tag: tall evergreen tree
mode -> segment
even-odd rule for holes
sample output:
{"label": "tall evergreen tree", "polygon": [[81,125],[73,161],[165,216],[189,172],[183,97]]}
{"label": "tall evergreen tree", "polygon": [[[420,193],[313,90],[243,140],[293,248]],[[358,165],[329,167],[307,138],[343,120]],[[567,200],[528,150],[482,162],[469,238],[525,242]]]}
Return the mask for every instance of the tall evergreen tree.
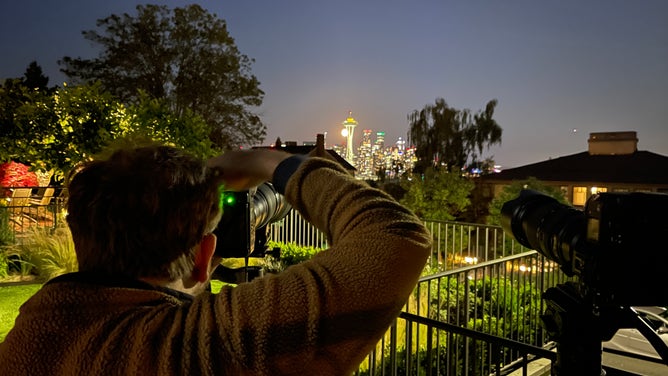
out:
{"label": "tall evergreen tree", "polygon": [[49,78],[43,74],[42,68],[38,65],[36,61],[32,61],[27,68],[22,81],[22,85],[30,89],[42,91],[46,93],[53,91],[53,89],[48,88]]}

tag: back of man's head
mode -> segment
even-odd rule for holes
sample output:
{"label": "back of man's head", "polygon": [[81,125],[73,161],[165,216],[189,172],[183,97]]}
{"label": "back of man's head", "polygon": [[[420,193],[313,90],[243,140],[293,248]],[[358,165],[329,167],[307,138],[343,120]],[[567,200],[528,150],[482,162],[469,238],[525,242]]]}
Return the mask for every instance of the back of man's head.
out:
{"label": "back of man's head", "polygon": [[213,231],[220,216],[218,179],[215,172],[207,168],[202,160],[191,156],[177,148],[165,146],[150,146],[118,150],[109,159],[88,162],[75,171],[68,180],[68,209],[67,221],[72,232],[80,271],[92,271],[105,274],[118,274],[130,277],[154,277],[176,279],[191,271],[194,260],[193,247],[199,243],[204,235]]}

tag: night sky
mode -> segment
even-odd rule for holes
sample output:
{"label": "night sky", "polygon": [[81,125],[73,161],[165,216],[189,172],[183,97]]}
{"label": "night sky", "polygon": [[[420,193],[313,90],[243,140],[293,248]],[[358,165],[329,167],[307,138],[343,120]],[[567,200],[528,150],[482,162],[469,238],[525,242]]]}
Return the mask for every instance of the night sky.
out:
{"label": "night sky", "polygon": [[[364,1],[218,0],[199,3],[226,21],[240,51],[256,61],[251,67],[265,93],[264,104],[257,110],[268,128],[265,144],[271,144],[279,135],[283,141],[314,141],[316,133],[327,132],[327,143],[342,143],[341,125],[350,110],[359,123],[355,136],[359,141],[362,128],[386,132],[386,143],[408,135],[407,115],[442,96],[451,107],[480,111],[491,98],[499,100],[495,118],[503,129],[503,144],[484,153],[506,168],[585,151],[589,132],[638,131],[639,148],[668,156],[668,1],[663,0],[427,1],[368,0]],[[20,0],[2,0],[0,11],[0,78],[21,77],[32,60],[38,61],[53,86],[66,80],[56,62],[64,56],[92,58],[99,54],[80,33],[95,28],[95,21],[114,13],[133,13],[140,2],[124,0]],[[180,7],[192,2],[165,1],[154,3]]]}

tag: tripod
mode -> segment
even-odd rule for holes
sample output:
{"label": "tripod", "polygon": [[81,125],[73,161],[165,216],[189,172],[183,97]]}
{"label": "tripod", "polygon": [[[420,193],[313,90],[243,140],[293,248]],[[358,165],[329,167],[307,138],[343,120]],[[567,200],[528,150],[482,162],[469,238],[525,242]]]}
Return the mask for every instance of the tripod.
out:
{"label": "tripod", "polygon": [[547,308],[542,318],[545,327],[550,337],[557,342],[557,360],[552,374],[560,376],[573,375],[605,375],[602,365],[602,341],[611,339],[619,328],[636,328],[646,338],[659,354],[665,363],[668,364],[668,347],[651,327],[639,317],[637,313],[632,307],[598,303],[599,297],[580,283],[568,282],[546,290],[543,296],[547,303]]}

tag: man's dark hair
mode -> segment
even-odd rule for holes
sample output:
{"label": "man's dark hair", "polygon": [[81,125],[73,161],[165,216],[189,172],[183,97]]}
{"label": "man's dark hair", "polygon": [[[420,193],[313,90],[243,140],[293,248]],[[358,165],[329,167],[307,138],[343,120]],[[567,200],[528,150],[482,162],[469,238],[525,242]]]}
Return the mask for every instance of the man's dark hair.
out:
{"label": "man's dark hair", "polygon": [[158,277],[175,279],[183,276],[191,270],[194,264],[194,247],[202,240],[203,236],[213,231],[220,217],[219,197],[220,193],[219,181],[217,172],[207,168],[203,160],[196,158],[177,148],[168,146],[148,146],[144,147],[117,150],[106,160],[97,160],[84,163],[68,177],[68,188],[67,221],[72,233],[80,271],[91,271],[107,274],[119,274],[131,277]]}

